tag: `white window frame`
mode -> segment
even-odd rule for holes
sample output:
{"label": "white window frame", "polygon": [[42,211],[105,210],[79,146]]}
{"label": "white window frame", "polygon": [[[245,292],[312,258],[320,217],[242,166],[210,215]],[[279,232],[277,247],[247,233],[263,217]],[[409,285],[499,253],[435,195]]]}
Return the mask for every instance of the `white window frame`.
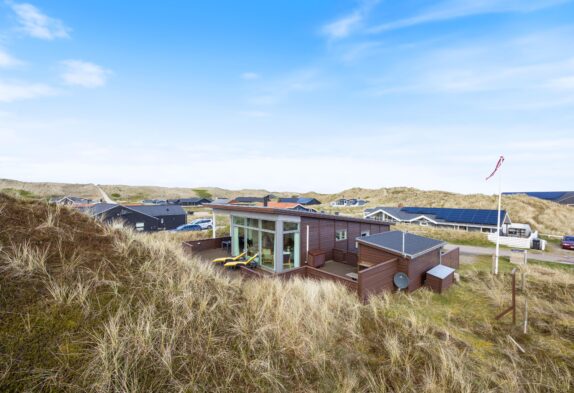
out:
{"label": "white window frame", "polygon": [[339,229],[341,230],[336,230],[335,235],[335,241],[342,241],[347,240],[347,229]]}

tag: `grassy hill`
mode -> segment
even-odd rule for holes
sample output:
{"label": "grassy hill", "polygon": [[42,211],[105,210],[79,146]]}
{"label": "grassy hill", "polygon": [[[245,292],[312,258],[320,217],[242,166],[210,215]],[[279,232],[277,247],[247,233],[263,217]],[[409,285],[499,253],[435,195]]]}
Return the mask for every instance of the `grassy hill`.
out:
{"label": "grassy hill", "polygon": [[[497,209],[497,197],[493,195],[475,194],[461,194],[438,191],[427,191],[403,187],[375,189],[354,188],[335,194],[320,194],[312,192],[300,194],[304,196],[319,198],[323,203],[318,209],[329,212],[338,211],[344,214],[361,216],[365,208],[379,206],[406,206],[459,207],[493,209]],[[503,196],[503,208],[507,210],[513,222],[527,223],[541,233],[559,235],[574,234],[574,208],[522,195]],[[175,188],[147,186],[102,185],[102,189],[113,198],[119,201],[135,202],[150,198],[174,198],[196,196],[227,197],[244,196],[262,196],[270,193],[270,191],[249,189],[239,190],[231,190],[209,187],[185,188]],[[97,199],[101,197],[96,187],[89,184],[33,183],[20,182],[12,180],[0,179],[0,190],[14,195],[40,199],[55,195],[74,195]],[[359,208],[331,208],[329,202],[343,197],[350,198],[361,198],[369,201],[367,206]],[[298,193],[271,191],[278,196],[292,196]]]}
{"label": "grassy hill", "polygon": [[[509,303],[509,263],[503,262],[500,277],[488,275],[489,259],[460,269],[462,280],[443,297],[421,289],[412,295],[396,294],[375,298],[366,306],[339,284],[298,279],[286,282],[275,279],[245,280],[229,276],[184,255],[178,246],[163,238],[105,226],[69,209],[0,195],[0,391],[14,392],[27,391],[156,391],[167,392],[204,391],[349,392],[353,391],[410,392],[565,392],[574,389],[574,273],[569,270],[534,265],[529,268],[527,290],[531,326],[526,336],[506,318],[496,323],[492,317]],[[510,334],[527,351],[523,354],[508,340]],[[525,294],[519,292],[518,301],[522,306]]]}

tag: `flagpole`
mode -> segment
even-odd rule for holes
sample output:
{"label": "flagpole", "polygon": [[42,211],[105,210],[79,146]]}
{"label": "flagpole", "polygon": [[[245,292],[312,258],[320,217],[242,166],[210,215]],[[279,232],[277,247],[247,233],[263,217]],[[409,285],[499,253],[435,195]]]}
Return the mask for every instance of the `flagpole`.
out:
{"label": "flagpole", "polygon": [[501,224],[501,217],[500,219],[501,211],[501,202],[502,174],[500,169],[498,176],[499,184],[498,191],[498,205],[497,224],[497,228],[496,249],[495,254],[494,275],[498,275],[499,257],[500,235],[501,229],[500,230]]}

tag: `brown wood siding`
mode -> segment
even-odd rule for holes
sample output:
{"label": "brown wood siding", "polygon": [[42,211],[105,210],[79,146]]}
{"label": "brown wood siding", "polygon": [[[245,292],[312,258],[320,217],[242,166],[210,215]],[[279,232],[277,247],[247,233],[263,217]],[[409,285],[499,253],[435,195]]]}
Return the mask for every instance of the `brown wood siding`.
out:
{"label": "brown wood siding", "polygon": [[452,273],[443,279],[428,275],[425,281],[425,285],[433,291],[437,293],[442,293],[449,289],[452,285],[454,281],[454,273]]}
{"label": "brown wood siding", "polygon": [[442,254],[441,259],[443,265],[456,269],[460,268],[459,267],[460,254],[460,250],[459,248],[455,248],[446,253]]}
{"label": "brown wood siding", "polygon": [[[330,260],[334,259],[333,249],[339,250],[344,253],[342,258],[338,253],[338,259],[346,263],[353,265],[357,265],[357,258],[355,244],[355,239],[360,236],[360,232],[363,230],[375,231],[371,233],[378,233],[390,230],[389,225],[381,224],[372,224],[353,222],[349,222],[344,219],[340,221],[331,217],[323,219],[301,217],[301,261],[302,265],[306,259],[306,247],[307,225],[309,225],[309,251],[320,249],[327,252],[326,259]],[[342,241],[335,241],[335,233],[336,229],[347,229],[347,239]]]}
{"label": "brown wood siding", "polygon": [[302,218],[300,226],[300,235],[301,253],[300,260],[301,265],[305,264],[307,260],[307,225],[309,232],[309,251],[320,249],[319,242],[319,224],[318,220],[305,218]]}
{"label": "brown wood siding", "polygon": [[222,242],[227,240],[231,240],[231,237],[221,237],[219,238],[205,239],[183,242],[182,245],[185,252],[190,253],[208,250],[212,249],[221,248]]}
{"label": "brown wood siding", "polygon": [[439,293],[441,293],[441,281],[439,278],[432,276],[427,276],[426,280],[425,281],[425,286],[427,287],[434,292]]}
{"label": "brown wood siding", "polygon": [[345,262],[350,265],[355,266],[357,266],[358,260],[358,255],[355,253],[351,252],[347,252],[346,255]]}
{"label": "brown wood siding", "polygon": [[375,295],[385,291],[395,291],[393,280],[394,275],[397,271],[397,258],[376,265],[370,268],[363,270],[358,273],[358,291],[360,299],[364,302],[368,301],[369,296]]}
{"label": "brown wood siding", "polygon": [[454,272],[453,272],[444,279],[442,285],[442,290],[443,292],[447,290],[453,285],[454,281]]}
{"label": "brown wood siding", "polygon": [[355,239],[359,237],[360,237],[361,230],[360,229],[361,225],[358,223],[348,223],[348,251],[355,253],[357,252],[356,243]]}
{"label": "brown wood siding", "polygon": [[423,285],[425,276],[427,271],[433,267],[439,264],[440,253],[440,249],[438,249],[425,254],[420,256],[409,261],[408,266],[408,270],[409,284],[408,288],[409,292],[411,292],[419,288]]}
{"label": "brown wood siding", "polygon": [[319,240],[320,244],[320,248],[327,251],[326,258],[327,260],[331,260],[333,257],[332,251],[335,246],[335,222],[330,220],[320,220]]}

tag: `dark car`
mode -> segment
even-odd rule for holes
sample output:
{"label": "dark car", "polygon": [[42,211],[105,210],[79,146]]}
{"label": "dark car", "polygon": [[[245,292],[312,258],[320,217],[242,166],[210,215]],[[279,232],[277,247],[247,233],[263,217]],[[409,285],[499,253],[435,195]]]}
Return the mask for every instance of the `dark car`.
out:
{"label": "dark car", "polygon": [[564,236],[561,242],[561,246],[563,249],[567,249],[574,250],[574,236]]}
{"label": "dark car", "polygon": [[181,225],[176,228],[172,230],[172,232],[189,231],[198,231],[202,230],[201,226],[196,224],[192,224],[187,224]]}

